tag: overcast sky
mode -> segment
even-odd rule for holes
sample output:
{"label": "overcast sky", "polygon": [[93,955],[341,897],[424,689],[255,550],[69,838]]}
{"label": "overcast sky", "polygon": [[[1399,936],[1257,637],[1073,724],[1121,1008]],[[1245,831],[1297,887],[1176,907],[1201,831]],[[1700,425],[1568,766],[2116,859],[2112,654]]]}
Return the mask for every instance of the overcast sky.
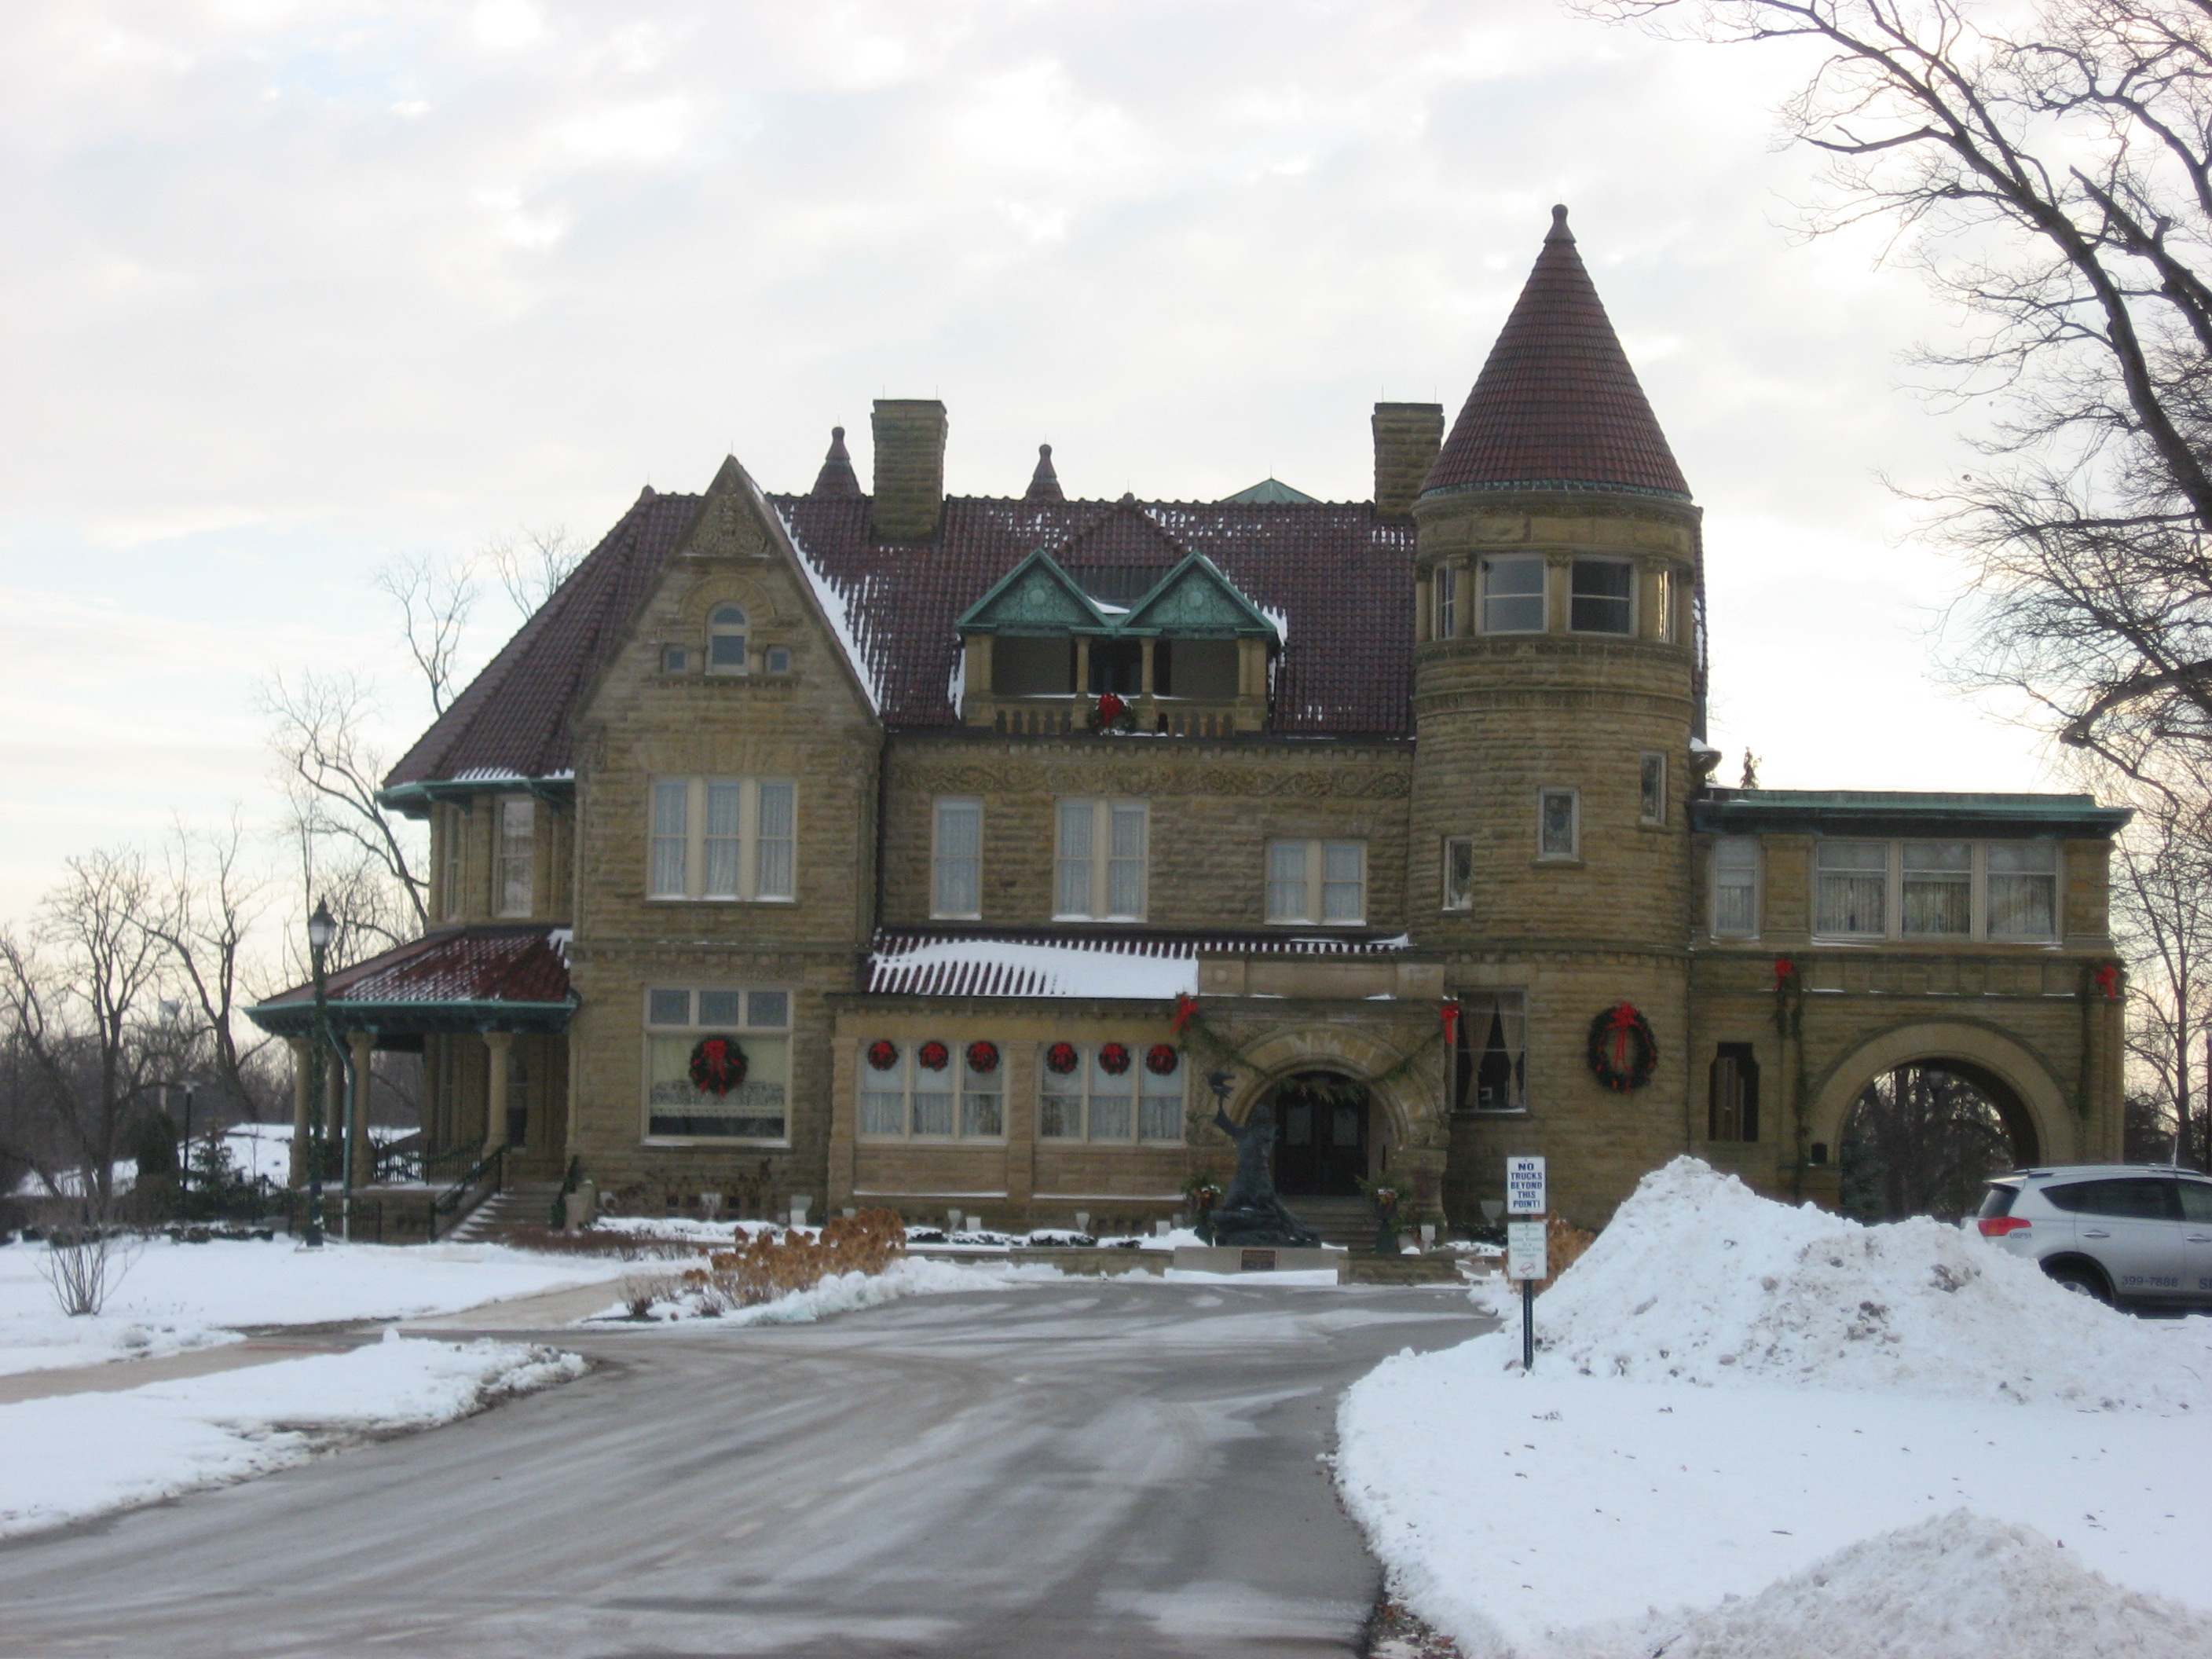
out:
{"label": "overcast sky", "polygon": [[[1071,495],[1215,498],[1270,474],[1330,500],[1371,494],[1368,411],[1377,398],[1462,401],[1561,200],[1583,252],[1707,519],[1716,729],[1731,783],[1747,744],[1768,787],[2022,789],[2046,787],[2032,738],[1937,687],[1930,631],[1957,582],[1882,481],[1927,485],[1964,465],[1957,420],[1910,392],[1899,352],[1954,325],[1869,237],[1808,244],[1793,234],[1811,164],[1775,148],[1772,109],[1798,74],[1786,52],[1667,45],[1577,19],[1541,0],[975,0],[792,3],[287,3],[285,0],[57,0],[0,10],[0,408],[1,918],[22,914],[71,851],[274,805],[255,687],[271,671],[354,665],[380,677],[395,744],[428,717],[372,573],[395,556],[464,555],[494,533],[556,523],[594,541],[643,485],[696,490],[732,451],[771,489],[807,487],[835,422],[848,426],[865,480],[869,402],[882,394],[945,400],[952,491],[1018,494],[1046,439]],[[481,662],[514,622],[491,599],[471,652]]]}

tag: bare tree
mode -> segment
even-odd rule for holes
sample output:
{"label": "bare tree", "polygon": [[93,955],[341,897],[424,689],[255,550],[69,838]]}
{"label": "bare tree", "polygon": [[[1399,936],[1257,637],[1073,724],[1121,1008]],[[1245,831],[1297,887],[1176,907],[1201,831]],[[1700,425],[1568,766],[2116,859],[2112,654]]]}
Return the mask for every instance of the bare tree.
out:
{"label": "bare tree", "polygon": [[196,1067],[228,1104],[232,1115],[259,1119],[263,1080],[253,1060],[270,1039],[261,1036],[240,1042],[240,1010],[249,997],[244,988],[251,935],[266,906],[267,878],[246,867],[244,829],[235,817],[222,832],[193,832],[179,824],[173,830],[158,887],[158,903],[142,925],[166,952],[180,1000],[190,1010]]}
{"label": "bare tree", "polygon": [[1989,1175],[2013,1165],[2017,1158],[1995,1103],[1972,1081],[1936,1066],[1905,1066],[1878,1078],[1864,1090],[1846,1118],[1838,1153],[1842,1176],[1841,1208],[1863,1221],[1893,1219],[1921,1213],[1954,1220],[1976,1207]]}
{"label": "bare tree", "polygon": [[425,556],[388,562],[375,573],[374,584],[396,603],[401,613],[403,641],[424,680],[434,713],[442,714],[458,690],[459,658],[467,624],[481,591],[470,562],[442,563]]}
{"label": "bare tree", "polygon": [[[112,1208],[112,1170],[149,1087],[170,1072],[172,1042],[156,1018],[164,950],[143,924],[159,899],[155,886],[138,854],[126,851],[94,853],[68,860],[65,881],[43,901],[30,944],[0,933],[0,1017],[7,1020],[6,1040],[21,1060],[31,1096],[25,1103],[37,1115],[82,1182],[79,1194],[101,1221]],[[64,1190],[54,1160],[26,1148],[51,1191]]]}
{"label": "bare tree", "polygon": [[427,880],[417,866],[419,837],[382,806],[376,797],[387,765],[366,734],[374,715],[374,696],[358,676],[307,673],[290,682],[272,675],[261,698],[291,806],[291,831],[304,893],[328,899],[352,939],[393,944],[419,933],[428,924]]}
{"label": "bare tree", "polygon": [[1818,70],[1781,108],[1785,134],[1826,157],[1830,197],[1810,223],[1814,233],[1869,220],[1888,224],[1942,294],[1962,305],[1979,331],[1963,349],[1921,356],[1942,392],[1982,404],[1991,418],[1977,440],[1991,465],[1932,498],[1941,530],[1978,579],[1965,681],[2024,693],[2053,734],[2133,774],[2153,776],[2176,750],[2212,754],[2212,0],[2056,0],[2004,8],[1964,0],[1584,0],[1587,11],[1709,41],[1809,43],[1826,52]]}
{"label": "bare tree", "polygon": [[580,563],[587,550],[561,525],[535,527],[525,526],[515,532],[487,538],[482,551],[521,621],[526,621],[538,611]]}

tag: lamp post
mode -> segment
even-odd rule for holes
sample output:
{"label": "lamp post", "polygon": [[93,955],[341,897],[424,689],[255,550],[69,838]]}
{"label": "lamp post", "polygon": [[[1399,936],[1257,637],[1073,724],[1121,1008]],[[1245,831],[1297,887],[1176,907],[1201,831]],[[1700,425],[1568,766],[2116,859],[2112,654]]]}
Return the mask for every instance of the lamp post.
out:
{"label": "lamp post", "polygon": [[315,1025],[311,1044],[307,1211],[303,1246],[318,1249],[323,1244],[322,1183],[322,1133],[325,1091],[325,1048],[329,1035],[325,975],[325,953],[337,928],[325,902],[319,901],[307,926],[311,957]]}

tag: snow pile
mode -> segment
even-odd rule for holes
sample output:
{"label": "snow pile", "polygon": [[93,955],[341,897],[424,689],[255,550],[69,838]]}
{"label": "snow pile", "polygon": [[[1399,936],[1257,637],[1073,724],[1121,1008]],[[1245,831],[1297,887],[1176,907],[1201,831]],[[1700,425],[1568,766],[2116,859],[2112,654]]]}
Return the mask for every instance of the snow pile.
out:
{"label": "snow pile", "polygon": [[468,1415],[502,1398],[570,1379],[586,1369],[580,1357],[548,1349],[486,1341],[462,1344],[399,1339],[387,1332],[386,1340],[343,1353],[284,1361],[121,1391],[73,1394],[0,1407],[0,1442],[11,1449],[0,1465],[0,1536],[13,1535],[270,1473],[369,1436],[430,1427]]}
{"label": "snow pile", "polygon": [[2212,1650],[2212,1619],[2166,1599],[2121,1589],[2033,1528],[1992,1521],[1961,1510],[1851,1546],[1752,1596],[1690,1617],[1644,1620],[1638,1628],[1594,1632],[1564,1651],[1589,1656],[1663,1653],[1669,1659],[1781,1659],[1850,1652],[1899,1659],[1985,1659],[1985,1656],[2064,1656],[2064,1659],[2201,1659]]}
{"label": "snow pile", "polygon": [[[896,1260],[879,1275],[855,1272],[828,1276],[812,1288],[757,1305],[714,1312],[707,1311],[698,1293],[684,1289],[673,1273],[662,1280],[645,1316],[649,1321],[680,1323],[695,1331],[700,1320],[709,1319],[728,1328],[764,1323],[805,1323],[915,1295],[983,1291],[1017,1284],[1058,1281],[1062,1276],[1056,1267],[1038,1264],[1013,1265],[958,1262],[908,1256]],[[627,1307],[618,1303],[594,1318],[601,1320],[628,1317]]]}
{"label": "snow pile", "polygon": [[1540,1358],[1591,1376],[1716,1385],[1759,1380],[2069,1405],[2102,1410],[2187,1411],[2207,1403],[2207,1349],[2057,1286],[2032,1263],[1991,1248],[1972,1232],[1923,1218],[1872,1226],[1767,1200],[1694,1158],[1682,1158],[1645,1177],[1590,1249],[1535,1304]]}
{"label": "snow pile", "polygon": [[635,1267],[620,1260],[538,1255],[488,1244],[450,1244],[383,1247],[331,1243],[318,1250],[301,1250],[292,1239],[183,1243],[159,1237],[146,1241],[98,1316],[72,1318],[61,1314],[39,1268],[46,1247],[30,1241],[0,1249],[0,1374],[152,1357],[239,1340],[236,1328],[399,1318],[457,1310],[490,1301],[617,1279]]}

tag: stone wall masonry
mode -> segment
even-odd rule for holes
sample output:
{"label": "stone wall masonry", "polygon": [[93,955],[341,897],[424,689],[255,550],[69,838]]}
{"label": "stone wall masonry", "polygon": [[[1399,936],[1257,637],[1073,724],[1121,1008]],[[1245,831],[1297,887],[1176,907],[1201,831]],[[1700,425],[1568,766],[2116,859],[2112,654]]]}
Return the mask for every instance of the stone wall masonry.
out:
{"label": "stone wall masonry", "polygon": [[1368,926],[1404,927],[1405,814],[1413,755],[1404,742],[1284,744],[1085,736],[953,740],[899,737],[890,750],[884,859],[885,921],[891,926],[926,926],[931,916],[933,801],[951,795],[983,801],[982,921],[1008,926],[1042,926],[1052,918],[1057,801],[1063,799],[1141,798],[1151,802],[1148,921],[1158,927],[1265,927],[1266,845],[1273,838],[1357,838],[1367,842]]}
{"label": "stone wall masonry", "polygon": [[1601,550],[1648,555],[1687,564],[1694,559],[1700,509],[1688,503],[1579,490],[1525,492],[1475,492],[1432,496],[1416,501],[1413,513],[1419,526],[1420,564],[1487,551]]}

